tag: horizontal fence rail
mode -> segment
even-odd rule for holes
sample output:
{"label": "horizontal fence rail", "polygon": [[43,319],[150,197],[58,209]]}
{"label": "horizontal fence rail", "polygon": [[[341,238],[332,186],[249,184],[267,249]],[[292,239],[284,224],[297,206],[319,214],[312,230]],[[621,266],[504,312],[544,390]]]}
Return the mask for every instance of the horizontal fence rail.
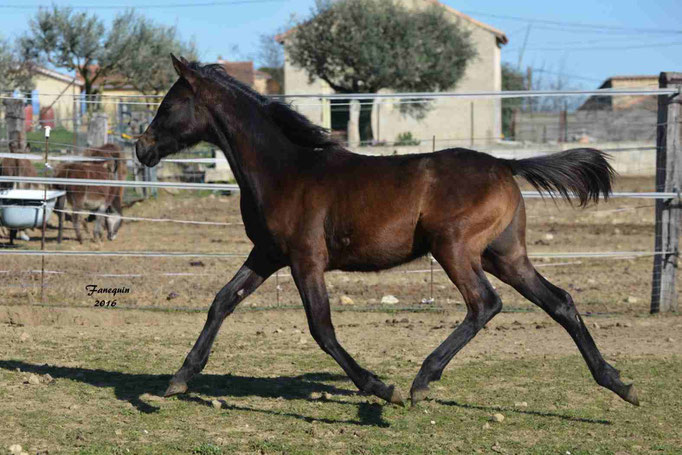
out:
{"label": "horizontal fence rail", "polygon": [[[675,88],[642,89],[638,88],[621,89],[567,90],[490,91],[462,92],[391,93],[311,94],[287,94],[267,95],[271,98],[283,100],[310,99],[320,100],[321,103],[330,100],[347,100],[370,101],[382,104],[399,104],[420,103],[427,100],[444,99],[468,99],[495,98],[499,99],[578,96],[594,95],[609,96],[625,96],[642,95],[646,96],[675,95],[681,93]],[[75,97],[78,103],[99,105],[100,104],[118,104],[146,106],[159,106],[161,102],[145,101],[123,101],[114,96],[95,99],[82,99],[82,94],[68,94],[56,95],[40,94],[44,96]],[[14,96],[0,95],[0,99],[18,99]],[[137,98],[151,98],[145,95],[141,95]],[[313,105],[311,102],[305,105]]]}
{"label": "horizontal fence rail", "polygon": [[141,181],[108,180],[90,179],[61,178],[39,177],[16,177],[0,176],[0,182],[8,182],[32,184],[41,184],[71,186],[101,186],[114,187],[137,188],[163,188],[180,189],[203,190],[216,190],[239,191],[239,186],[235,184],[186,183],[184,182],[163,182]]}
{"label": "horizontal fence rail", "polygon": [[[166,188],[181,189],[204,190],[222,190],[236,192],[240,191],[238,184],[183,183],[185,182],[160,182],[86,179],[38,177],[22,177],[0,176],[0,182],[17,183],[58,185],[63,186],[71,185],[80,186],[100,186],[115,187],[138,188]],[[615,192],[609,197],[618,198],[649,199],[671,199],[680,198],[680,193],[670,192]],[[522,195],[527,198],[538,198],[551,197],[560,198],[561,196],[556,193],[540,193],[536,191],[521,191]]]}
{"label": "horizontal fence rail", "polygon": [[[47,161],[72,162],[93,162],[118,161],[137,162],[135,158],[129,157],[118,158],[110,157],[99,157],[79,155],[47,155]],[[215,158],[164,158],[159,162],[164,163],[193,164],[209,164],[226,163],[227,159]],[[42,155],[31,153],[11,153],[1,152],[0,158],[21,159],[25,159],[31,161],[44,161],[45,157]],[[613,153],[633,151],[651,151],[656,150],[656,146],[635,146],[631,147],[616,147],[600,149],[600,151],[608,153]],[[495,154],[496,158],[514,154],[515,158],[519,159],[519,155],[513,153],[524,149],[520,147],[519,149],[512,149]],[[528,158],[540,154],[547,154],[560,152],[562,150],[556,149],[551,150],[544,150],[531,152],[527,152]],[[51,143],[51,145],[62,145],[67,148],[74,149],[84,149],[92,151],[99,151],[94,147],[80,147],[67,144]],[[451,138],[453,139],[442,139],[441,142],[454,141],[459,140],[464,141],[465,139]],[[432,139],[414,139],[423,142],[432,142]],[[477,151],[485,151],[485,147],[479,147]],[[26,142],[35,143],[39,141],[28,141]],[[41,140],[40,144],[44,144]]]}
{"label": "horizontal fence rail", "polygon": [[[181,258],[195,257],[208,258],[241,258],[248,257],[248,253],[214,253],[147,251],[73,251],[51,250],[0,250],[0,255],[19,256],[92,256],[115,257],[142,257],[153,258],[158,257]],[[529,253],[528,256],[532,258],[568,259],[579,258],[625,258],[648,257],[670,254],[670,252],[642,251],[605,251],[603,252],[561,252],[539,253]]]}
{"label": "horizontal fence rail", "polygon": [[[52,155],[48,155],[47,160],[50,161],[73,162],[94,162],[117,161],[136,161],[132,158],[113,158],[93,157],[81,155],[64,155],[58,156]],[[226,162],[226,160],[222,160],[215,158],[180,158],[178,159],[164,159],[160,162],[172,163],[197,164],[215,164],[219,162]],[[4,158],[17,159],[25,159],[31,161],[44,161],[45,157],[37,154],[21,153],[0,153],[0,159]],[[89,150],[98,150],[95,148],[89,148]]]}
{"label": "horizontal fence rail", "polygon": [[[634,87],[615,89],[611,88],[584,90],[528,90],[494,91],[450,92],[409,92],[387,93],[342,93],[292,94],[272,94],[264,96],[276,99],[284,98],[289,99],[293,98],[342,99],[389,99],[393,98],[408,99],[426,99],[472,97],[534,97],[545,96],[549,97],[564,96],[598,95],[611,96],[634,95],[672,95],[680,92],[675,88],[642,88]],[[162,98],[166,95],[90,95],[98,99],[88,101],[99,102],[103,98]],[[54,94],[40,93],[39,96],[55,96],[83,98],[82,94],[65,93],[61,94]],[[2,95],[0,99],[15,99],[18,97]],[[140,104],[150,104],[144,102]]]}

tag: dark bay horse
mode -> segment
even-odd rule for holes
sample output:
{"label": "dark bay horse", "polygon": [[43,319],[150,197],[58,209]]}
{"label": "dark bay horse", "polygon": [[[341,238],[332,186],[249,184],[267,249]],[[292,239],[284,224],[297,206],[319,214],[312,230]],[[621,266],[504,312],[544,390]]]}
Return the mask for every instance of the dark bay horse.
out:
{"label": "dark bay horse", "polygon": [[147,166],[155,166],[162,158],[205,140],[223,149],[241,189],[241,209],[246,233],[254,245],[249,257],[231,281],[215,297],[202,332],[166,391],[166,396],[186,392],[188,381],[205,367],[214,339],[225,317],[275,271],[289,265],[307,315],[310,332],[321,348],[335,359],[359,389],[393,403],[403,403],[399,392],[359,365],[338,342],[333,328],[324,276],[327,270],[374,271],[395,267],[431,252],[464,297],[468,312],[462,323],[426,358],[410,389],[413,404],[427,397],[429,382],[438,380],[447,364],[503,306],[484,272],[491,273],[514,288],[560,323],[575,341],[596,381],[632,404],[639,404],[634,388],[621,382],[618,371],[604,360],[568,293],[542,278],[527,257],[525,239],[526,218],[523,197],[513,176],[523,177],[540,190],[555,191],[567,198],[575,193],[581,205],[609,195],[614,174],[603,153],[593,149],[577,149],[531,159],[507,160],[465,149],[451,149],[429,154],[374,157],[353,154],[331,139],[328,133],[283,103],[263,97],[226,74],[220,65],[200,65],[171,57],[179,78],[164,98],[153,121],[135,145],[138,159]]}

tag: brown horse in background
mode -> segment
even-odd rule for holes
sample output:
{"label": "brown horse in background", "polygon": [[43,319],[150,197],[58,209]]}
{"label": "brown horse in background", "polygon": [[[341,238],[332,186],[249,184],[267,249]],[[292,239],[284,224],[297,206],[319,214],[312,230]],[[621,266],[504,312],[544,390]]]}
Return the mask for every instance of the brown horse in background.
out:
{"label": "brown horse in background", "polygon": [[527,258],[525,205],[515,175],[527,180],[540,191],[553,191],[566,198],[577,197],[582,206],[610,194],[614,172],[601,151],[583,148],[528,159],[508,160],[461,148],[424,154],[393,156],[366,156],[352,153],[333,140],[328,133],[282,102],[264,97],[228,75],[221,65],[202,65],[172,58],[179,78],[165,96],[153,121],[135,145],[138,159],[147,166],[155,166],[162,158],[205,140],[223,149],[240,187],[241,208],[246,234],[255,246],[235,277],[216,295],[201,334],[168,387],[166,396],[187,392],[187,382],[204,368],[221,325],[234,308],[276,271],[288,265],[303,301],[311,334],[323,351],[332,356],[360,390],[394,403],[403,403],[400,393],[371,372],[361,367],[336,339],[324,276],[327,270],[376,271],[400,265],[431,252],[463,296],[468,312],[463,321],[424,361],[410,390],[413,404],[427,397],[430,382],[438,380],[453,357],[502,309],[502,301],[484,273],[495,275],[542,309],[566,329],[575,342],[596,382],[632,404],[639,404],[634,387],[623,383],[618,372],[602,357],[570,295],[544,278]]}
{"label": "brown horse in background", "polygon": [[[127,164],[124,156],[122,147],[113,143],[107,143],[99,147],[87,149],[84,153],[85,156],[108,159],[105,162],[111,173],[118,180],[126,180],[127,174]],[[117,211],[119,215],[122,215],[123,195],[124,191],[124,187],[118,187],[118,192],[112,204],[113,209]]]}
{"label": "brown horse in background", "polygon": [[[106,227],[108,240],[114,240],[121,224],[123,193],[123,187],[97,186],[65,185],[59,187],[66,191],[66,198],[73,211],[71,217],[78,241],[82,243],[83,239],[80,230],[82,218],[84,224],[86,219],[81,212],[86,211],[94,211],[96,219],[93,234],[95,241],[103,237],[102,222]],[[105,161],[83,161],[62,164],[56,168],[55,177],[60,178],[112,180],[125,180],[127,172],[121,148],[114,144],[106,144],[102,147],[88,149],[83,155],[90,157],[105,158]],[[58,242],[61,242],[63,236],[64,200],[58,202],[59,227]]]}
{"label": "brown horse in background", "polygon": [[[30,160],[15,158],[3,158],[0,162],[0,175],[8,177],[37,177],[38,173]],[[0,189],[29,189],[35,186],[27,183],[20,183],[4,182],[0,184]],[[13,244],[17,234],[25,240],[28,240],[28,236],[23,230],[9,229],[10,244]],[[16,143],[13,141],[9,143],[10,153],[18,153]],[[26,151],[30,151],[30,148],[27,144]]]}

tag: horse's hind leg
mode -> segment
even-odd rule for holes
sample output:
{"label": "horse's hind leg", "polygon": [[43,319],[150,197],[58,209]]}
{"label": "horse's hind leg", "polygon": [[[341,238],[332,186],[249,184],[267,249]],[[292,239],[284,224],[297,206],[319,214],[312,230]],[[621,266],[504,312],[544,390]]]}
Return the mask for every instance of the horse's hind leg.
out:
{"label": "horse's hind leg", "polygon": [[81,214],[75,213],[78,209],[74,208],[74,210],[71,215],[71,218],[78,242],[82,244],[83,242],[83,238],[81,232],[81,222],[80,218]]}
{"label": "horse's hind leg", "polygon": [[502,309],[502,302],[487,279],[481,267],[479,255],[470,253],[464,244],[444,244],[432,249],[432,254],[442,266],[451,280],[457,287],[461,293],[467,306],[467,315],[446,340],[425,359],[411,387],[411,397],[413,405],[427,397],[429,383],[440,379],[444,369],[451,360],[483,327],[490,320]]}
{"label": "horse's hind leg", "polygon": [[281,267],[272,262],[254,248],[246,261],[228,284],[223,287],[216,296],[209,310],[207,320],[198,339],[186,358],[182,366],[172,379],[164,395],[166,397],[177,394],[184,393],[187,389],[187,383],[191,378],[202,370],[207,363],[213,342],[225,318],[230,314],[240,302],[253,292],[273,273]]}
{"label": "horse's hind leg", "polygon": [[611,390],[625,400],[635,405],[639,404],[637,396],[632,384],[626,385],[620,380],[618,371],[605,361],[578,312],[570,295],[565,291],[553,285],[537,272],[526,255],[525,238],[525,220],[518,217],[526,218],[522,207],[515,221],[488,248],[483,255],[483,263],[485,270],[493,274],[506,283],[512,286],[526,298],[543,309],[556,321],[563,326],[573,339],[586,362],[591,373],[598,384]]}

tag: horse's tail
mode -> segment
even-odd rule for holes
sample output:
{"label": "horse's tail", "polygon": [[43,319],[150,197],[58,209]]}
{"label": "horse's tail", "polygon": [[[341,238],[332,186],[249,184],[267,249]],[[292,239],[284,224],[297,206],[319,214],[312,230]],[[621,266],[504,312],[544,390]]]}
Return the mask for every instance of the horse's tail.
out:
{"label": "horse's tail", "polygon": [[511,169],[514,174],[524,178],[540,192],[552,193],[557,192],[564,198],[570,201],[572,195],[576,195],[580,202],[580,206],[584,206],[591,201],[597,202],[601,193],[606,201],[612,191],[612,183],[616,173],[607,160],[609,155],[596,149],[580,148],[565,151],[550,155],[517,160],[503,160]]}

